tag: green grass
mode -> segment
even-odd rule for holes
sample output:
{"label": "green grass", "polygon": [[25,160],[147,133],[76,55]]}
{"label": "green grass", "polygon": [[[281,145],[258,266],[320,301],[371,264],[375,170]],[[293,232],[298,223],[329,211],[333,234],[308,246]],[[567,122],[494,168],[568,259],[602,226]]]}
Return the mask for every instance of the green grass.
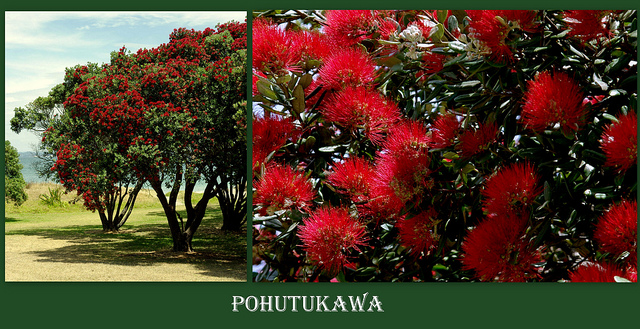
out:
{"label": "green grass", "polygon": [[[164,212],[153,191],[144,190],[140,192],[134,210],[125,225],[116,233],[103,233],[98,214],[85,210],[80,202],[68,203],[74,199],[72,195],[63,195],[63,206],[52,207],[39,202],[38,193],[46,193],[52,184],[39,184],[28,189],[29,199],[26,203],[19,207],[5,203],[5,235],[30,235],[72,242],[72,244],[59,250],[41,255],[61,261],[78,262],[101,262],[132,265],[159,262],[201,263],[210,260],[228,260],[246,263],[246,232],[221,232],[222,216],[216,199],[210,200],[205,217],[193,240],[194,253],[171,253],[172,243],[170,232]],[[186,213],[183,206],[177,208],[182,217],[186,219]],[[194,200],[202,196],[195,195]]]}

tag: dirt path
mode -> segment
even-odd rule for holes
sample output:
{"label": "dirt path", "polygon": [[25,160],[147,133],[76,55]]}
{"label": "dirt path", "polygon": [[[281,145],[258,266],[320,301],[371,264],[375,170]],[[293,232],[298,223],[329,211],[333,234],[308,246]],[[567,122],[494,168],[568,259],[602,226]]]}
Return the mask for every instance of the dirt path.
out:
{"label": "dirt path", "polygon": [[[208,261],[208,264],[168,263],[164,262],[132,265],[121,265],[97,261],[93,262],[84,260],[76,262],[71,257],[60,255],[59,251],[74,245],[74,242],[27,235],[5,235],[5,281],[102,281],[106,282],[119,281],[213,281],[246,281],[246,275],[242,275],[245,270],[244,265],[238,261]],[[56,257],[51,256],[56,253]]]}

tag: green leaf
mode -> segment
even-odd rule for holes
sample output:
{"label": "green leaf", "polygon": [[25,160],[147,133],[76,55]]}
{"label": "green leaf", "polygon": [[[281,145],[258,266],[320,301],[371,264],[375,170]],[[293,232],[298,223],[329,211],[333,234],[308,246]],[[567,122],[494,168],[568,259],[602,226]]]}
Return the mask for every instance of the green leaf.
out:
{"label": "green leaf", "polygon": [[301,84],[298,84],[295,88],[293,94],[294,97],[291,103],[292,103],[293,110],[298,114],[303,112],[305,108],[305,97],[303,88]]}
{"label": "green leaf", "polygon": [[259,92],[264,96],[272,100],[277,98],[276,94],[270,87],[270,82],[264,81],[263,79],[259,79],[256,83]]}
{"label": "green leaf", "polygon": [[481,85],[481,81],[477,80],[468,80],[470,81],[465,81],[461,83],[453,85],[449,85],[448,88],[450,88],[452,90],[461,90],[468,89]]}
{"label": "green leaf", "polygon": [[593,75],[593,79],[596,84],[604,91],[608,90],[609,86],[595,73]]}
{"label": "green leaf", "polygon": [[452,32],[457,30],[458,28],[459,30],[459,24],[456,16],[451,14],[447,20],[447,24],[448,30]]}
{"label": "green leaf", "polygon": [[313,78],[312,75],[307,73],[301,77],[299,84],[304,88],[306,88],[313,82]]}
{"label": "green leaf", "polygon": [[449,151],[442,155],[446,159],[454,160],[459,158],[460,157],[457,153]]}
{"label": "green leaf", "polygon": [[439,42],[442,38],[444,35],[444,26],[440,23],[439,23],[434,27],[433,27],[429,36],[430,39],[435,42]]}
{"label": "green leaf", "polygon": [[606,73],[612,73],[620,71],[623,68],[627,66],[632,58],[631,54],[626,54],[622,56],[611,61],[606,67],[604,71]]}
{"label": "green leaf", "polygon": [[449,10],[437,10],[436,14],[437,16],[438,22],[443,23],[447,19],[448,11]]}
{"label": "green leaf", "polygon": [[[452,41],[447,43],[448,48],[456,52],[457,53],[465,53],[466,51],[466,44],[456,40],[457,41]],[[453,17],[455,16],[450,16]]]}

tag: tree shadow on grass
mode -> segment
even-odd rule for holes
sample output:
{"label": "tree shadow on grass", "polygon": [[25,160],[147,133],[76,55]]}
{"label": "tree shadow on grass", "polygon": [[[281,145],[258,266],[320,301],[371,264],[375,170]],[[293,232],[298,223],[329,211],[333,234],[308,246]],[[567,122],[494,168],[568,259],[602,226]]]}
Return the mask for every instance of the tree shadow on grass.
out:
{"label": "tree shadow on grass", "polygon": [[214,227],[206,226],[199,229],[194,238],[193,245],[196,252],[191,253],[175,252],[171,251],[172,243],[169,230],[166,225],[156,224],[145,224],[122,229],[117,233],[105,233],[94,225],[74,226],[57,228],[35,229],[12,231],[7,235],[25,235],[65,241],[70,244],[62,247],[29,252],[39,257],[41,262],[84,263],[90,264],[94,263],[131,266],[149,266],[160,263],[175,264],[187,264],[192,265],[200,271],[202,275],[214,277],[228,277],[238,280],[246,280],[246,236],[241,233],[233,234],[225,233]]}
{"label": "tree shadow on grass", "polygon": [[5,223],[15,222],[19,222],[21,221],[15,218],[9,217],[5,217]]}

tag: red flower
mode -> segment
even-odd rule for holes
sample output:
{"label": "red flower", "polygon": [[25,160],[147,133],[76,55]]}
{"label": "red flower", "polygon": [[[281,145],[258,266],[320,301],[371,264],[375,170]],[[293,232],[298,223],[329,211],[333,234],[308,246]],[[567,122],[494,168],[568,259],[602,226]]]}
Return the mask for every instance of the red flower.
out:
{"label": "red flower", "polygon": [[585,262],[576,269],[569,273],[569,280],[572,282],[616,282],[615,276],[627,279],[634,282],[638,280],[632,280],[632,277],[616,266],[617,265],[606,263],[599,263]]}
{"label": "red flower", "polygon": [[377,23],[374,13],[370,10],[330,10],[325,13],[326,19],[325,34],[335,43],[337,47],[350,47],[365,39],[370,38],[375,30]]}
{"label": "red flower", "polygon": [[363,130],[364,134],[373,142],[377,144],[381,143],[384,134],[400,117],[400,110],[393,102],[383,97],[376,91],[367,89],[364,87],[347,87],[326,101],[322,113],[328,120],[341,126],[352,132]]}
{"label": "red flower", "polygon": [[253,33],[252,49],[253,55],[252,63],[254,68],[265,73],[280,75],[288,74],[291,71],[298,71],[301,69],[297,65],[300,60],[300,53],[295,51],[291,51],[292,43],[292,38],[291,33],[286,31],[264,19],[256,19],[253,22],[252,34]]}
{"label": "red flower", "polygon": [[546,129],[559,127],[564,133],[577,132],[585,123],[585,108],[583,105],[584,96],[578,85],[566,74],[562,72],[555,72],[553,75],[546,71],[538,74],[534,80],[528,82],[528,90],[524,97],[525,103],[522,114],[524,124],[530,129],[537,132],[542,132]]}
{"label": "red flower", "polygon": [[351,265],[348,259],[350,251],[360,251],[359,247],[366,245],[365,229],[363,225],[349,215],[348,210],[343,208],[320,208],[304,220],[304,225],[299,228],[298,235],[303,243],[303,247],[312,261],[325,269],[331,275],[335,275],[345,266]]}
{"label": "red flower", "polygon": [[269,116],[262,118],[253,118],[253,141],[252,158],[253,168],[265,162],[268,155],[277,150],[285,144],[288,139],[297,139],[299,133],[296,130],[292,118],[283,118],[279,116]]}
{"label": "red flower", "polygon": [[312,200],[315,198],[315,192],[310,181],[301,173],[296,173],[290,166],[277,164],[268,167],[265,172],[263,177],[256,183],[256,190],[253,205],[261,205],[260,214],[264,215],[271,214],[278,210],[290,210],[294,209],[303,210],[307,210],[311,205]]}
{"label": "red flower", "polygon": [[594,238],[599,245],[602,251],[610,253],[615,257],[620,256],[627,251],[630,255],[626,258],[626,262],[633,265],[637,264],[637,203],[635,200],[629,201],[625,200],[610,207],[604,215],[599,218],[594,234]]}
{"label": "red flower", "polygon": [[324,64],[319,71],[320,80],[325,89],[331,89],[340,90],[347,86],[357,87],[358,86],[370,86],[373,82],[376,76],[376,69],[375,64],[369,56],[361,50],[356,48],[338,49],[337,51],[326,59]]}
{"label": "red flower", "polygon": [[568,35],[581,39],[584,43],[604,37],[609,35],[608,23],[606,19],[607,15],[612,12],[609,10],[569,10],[564,12],[564,19],[570,30]]}
{"label": "red flower", "polygon": [[471,19],[469,26],[472,37],[477,40],[485,47],[490,59],[496,62],[509,62],[514,60],[512,49],[508,39],[510,33],[513,29],[530,30],[535,26],[534,22],[536,14],[536,11],[518,10],[470,10],[466,12]]}
{"label": "red flower", "polygon": [[416,72],[416,77],[422,80],[422,81],[426,80],[429,75],[435,74],[439,72],[444,68],[444,64],[447,60],[446,55],[434,53],[427,51],[422,55],[421,69],[417,74]]}
{"label": "red flower", "polygon": [[363,204],[357,204],[357,208],[360,215],[364,220],[369,220],[376,223],[376,225],[386,222],[392,222],[400,219],[400,213],[405,204],[397,197],[393,194],[383,194],[381,190],[376,188],[374,184],[372,188],[371,195],[367,202]]}
{"label": "red flower", "polygon": [[376,185],[380,190],[381,195],[395,196],[405,203],[421,197],[425,191],[431,188],[434,182],[429,178],[430,170],[430,160],[429,147],[430,141],[427,135],[427,131],[422,123],[415,121],[407,121],[393,128],[383,146],[383,150],[379,152],[376,167],[378,171],[378,178]]}
{"label": "red flower", "polygon": [[485,199],[483,200],[484,210],[487,214],[495,214],[500,216],[517,215],[524,215],[528,213],[527,208],[532,204],[536,197],[542,193],[542,188],[539,183],[539,179],[534,167],[529,162],[523,163],[516,163],[502,169],[488,179],[482,192]]}
{"label": "red flower", "polygon": [[371,183],[375,176],[375,172],[373,166],[367,161],[361,158],[356,157],[352,158],[348,158],[342,162],[334,164],[333,172],[328,177],[329,183],[343,191],[350,196],[353,201],[357,202],[367,200],[369,197],[371,189]]}
{"label": "red flower", "polygon": [[527,222],[526,218],[503,216],[495,216],[486,219],[478,224],[467,236],[462,246],[464,253],[463,268],[467,270],[474,270],[478,278],[482,281],[521,282],[537,277],[537,272],[533,265],[540,261],[539,253],[524,237]]}
{"label": "red flower", "polygon": [[302,61],[305,62],[312,60],[322,60],[331,54],[332,48],[325,34],[314,31],[300,31],[292,35],[292,51],[297,51]]}
{"label": "red flower", "polygon": [[637,163],[637,117],[635,112],[631,111],[626,115],[617,117],[618,122],[605,126],[602,136],[601,147],[607,157],[605,166],[614,168],[618,172],[624,172]]}
{"label": "red flower", "polygon": [[455,114],[450,113],[439,117],[435,121],[432,126],[431,146],[434,148],[445,148],[450,146],[454,144],[455,139],[458,135],[460,127],[460,123],[457,118]]}
{"label": "red flower", "polygon": [[438,223],[437,217],[438,213],[434,208],[429,208],[429,209],[420,213],[415,216],[401,220],[397,222],[401,244],[410,249],[410,253],[415,256],[420,256],[420,254],[428,255],[433,250],[437,248],[439,237],[436,233],[435,227]]}
{"label": "red flower", "polygon": [[496,135],[498,131],[498,126],[494,123],[489,123],[487,124],[480,124],[478,129],[464,131],[459,137],[459,144],[458,146],[461,150],[462,156],[468,158],[486,150],[490,144],[496,141]]}

